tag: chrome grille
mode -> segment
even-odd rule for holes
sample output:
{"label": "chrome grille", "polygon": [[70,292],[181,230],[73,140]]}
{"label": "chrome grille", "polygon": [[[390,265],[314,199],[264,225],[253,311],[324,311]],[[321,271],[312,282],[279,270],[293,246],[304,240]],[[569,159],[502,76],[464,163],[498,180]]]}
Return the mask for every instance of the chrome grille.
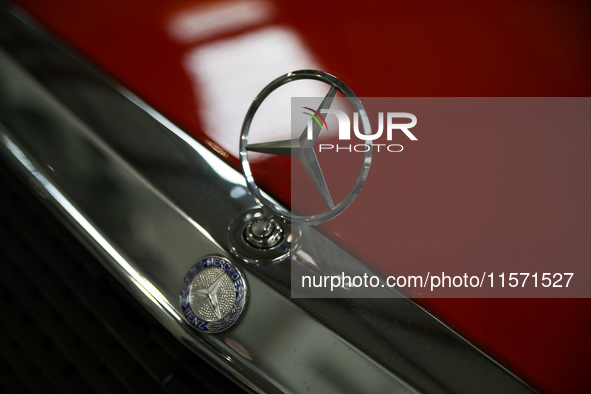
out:
{"label": "chrome grille", "polygon": [[99,262],[5,166],[0,165],[0,348],[0,391],[19,393],[154,393],[233,392],[240,389],[227,378],[188,350],[155,321],[119,284]]}

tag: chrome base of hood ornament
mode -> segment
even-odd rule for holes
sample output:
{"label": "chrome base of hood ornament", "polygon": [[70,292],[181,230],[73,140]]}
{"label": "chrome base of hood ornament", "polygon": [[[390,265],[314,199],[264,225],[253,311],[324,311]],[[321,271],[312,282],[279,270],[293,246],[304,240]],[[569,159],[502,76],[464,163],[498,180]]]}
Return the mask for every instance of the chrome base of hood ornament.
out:
{"label": "chrome base of hood ornament", "polygon": [[231,247],[230,252],[243,261],[250,264],[261,265],[276,263],[289,258],[292,247],[296,238],[291,231],[291,226],[275,218],[264,215],[263,209],[254,209],[242,213],[235,217],[229,227],[228,236],[229,243]]}

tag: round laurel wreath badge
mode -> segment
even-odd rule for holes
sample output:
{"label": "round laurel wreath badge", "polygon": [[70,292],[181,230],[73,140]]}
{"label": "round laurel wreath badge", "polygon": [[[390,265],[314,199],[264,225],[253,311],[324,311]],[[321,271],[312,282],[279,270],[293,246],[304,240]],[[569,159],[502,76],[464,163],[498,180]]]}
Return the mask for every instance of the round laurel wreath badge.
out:
{"label": "round laurel wreath badge", "polygon": [[247,292],[247,286],[243,274],[226,257],[210,256],[204,258],[192,267],[184,278],[180,294],[180,304],[186,320],[194,327],[200,331],[207,333],[219,333],[231,327],[239,318],[245,307]]}

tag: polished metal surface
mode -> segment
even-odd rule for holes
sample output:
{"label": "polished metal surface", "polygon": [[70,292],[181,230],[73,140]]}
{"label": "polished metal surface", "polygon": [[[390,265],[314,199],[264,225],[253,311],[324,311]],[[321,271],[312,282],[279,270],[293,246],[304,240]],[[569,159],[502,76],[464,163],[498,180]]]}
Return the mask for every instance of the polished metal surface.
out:
{"label": "polished metal surface", "polygon": [[180,296],[180,304],[185,318],[194,328],[207,333],[219,333],[231,327],[240,317],[245,307],[247,298],[247,285],[243,275],[226,257],[210,256],[203,259],[192,267],[184,278]]}
{"label": "polished metal surface", "polygon": [[[339,336],[318,322],[254,275],[246,275],[249,286],[250,304],[236,325],[214,336],[198,334],[184,319],[178,300],[179,289],[187,271],[195,262],[208,255],[224,256],[225,252],[206,231],[157,190],[95,135],[91,133],[87,126],[58,103],[2,52],[0,52],[1,79],[5,94],[0,109],[3,119],[1,138],[2,155],[27,176],[35,179],[47,192],[49,201],[53,202],[63,216],[85,239],[117,277],[154,315],[174,335],[247,386],[257,391],[301,392],[311,388],[318,392],[343,392],[341,379],[360,370],[371,377],[375,390],[391,389],[406,392],[405,385]],[[339,354],[334,365],[334,375],[328,380],[318,369],[319,363],[328,362],[326,356]],[[42,120],[42,128],[27,123],[31,112]]]}
{"label": "polished metal surface", "polygon": [[[173,335],[218,368],[253,390],[264,392],[342,392],[525,393],[533,390],[409,299],[290,299],[290,260],[270,265],[245,265],[227,252],[232,250],[228,227],[245,212],[257,206],[240,174],[124,88],[105,77],[14,10],[0,2],[0,156],[35,186],[41,195],[102,260],[114,275]],[[216,335],[199,334],[185,321],[177,297],[186,272],[204,256],[224,256],[243,269],[249,289],[248,307],[234,326]],[[323,250],[321,234],[316,236],[315,248]]]}
{"label": "polished metal surface", "polygon": [[284,232],[281,226],[272,218],[268,220],[264,218],[254,220],[247,225],[244,234],[246,242],[252,246],[263,249],[269,249],[278,245],[284,237]]}
{"label": "polished metal surface", "polygon": [[261,209],[252,209],[237,215],[232,222],[228,229],[228,241],[230,252],[235,256],[244,262],[255,265],[266,265],[280,262],[285,260],[290,257],[292,248],[297,246],[298,237],[292,231],[292,227],[275,219],[273,216],[266,213]]}
{"label": "polished metal surface", "polygon": [[[112,272],[143,305],[177,338],[222,370],[256,392],[356,392],[367,386],[373,391],[410,392],[405,383],[325,326],[321,324],[255,275],[245,273],[249,288],[249,305],[235,325],[215,336],[199,334],[185,321],[178,300],[180,288],[188,268],[207,255],[225,256],[226,252],[206,230],[138,172],[130,161],[117,152],[90,128],[90,121],[72,113],[2,50],[0,56],[0,111],[2,118],[0,141],[1,156],[22,174],[40,185],[47,193],[47,201],[52,203],[67,222],[101,258]],[[199,175],[191,179],[192,185],[220,181],[220,192],[229,202],[229,191],[235,187],[244,187],[240,176],[203,148],[194,149],[149,116],[145,129],[149,126],[173,146],[186,146],[184,153],[190,152]],[[347,387],[346,378],[360,372],[372,379],[358,381]],[[145,113],[124,96],[119,96],[141,113]],[[6,30],[6,15],[2,15],[0,25]],[[114,116],[110,105],[106,121]],[[91,84],[88,88],[95,92],[96,86]],[[119,117],[112,122],[119,123],[123,120]]]}
{"label": "polished metal surface", "polygon": [[[314,149],[315,144],[322,128],[321,123],[311,122],[312,133],[309,137],[307,127],[297,138],[253,144],[248,144],[250,126],[257,111],[263,102],[273,91],[290,82],[301,80],[315,80],[323,82],[331,86],[328,92],[318,107],[317,113],[329,109],[338,90],[346,97],[360,117],[364,135],[371,135],[371,126],[364,108],[360,100],[348,86],[336,77],[321,71],[313,70],[299,70],[281,76],[269,83],[254,100],[247,113],[242,127],[240,139],[240,160],[248,188],[256,201],[281,219],[297,224],[306,225],[316,225],[332,219],[344,211],[353,201],[359,193],[367,177],[371,163],[372,153],[372,144],[370,140],[364,142],[368,149],[364,151],[362,165],[355,184],[346,196],[335,206],[329,191]],[[248,151],[298,157],[311,180],[329,210],[319,214],[308,216],[296,215],[287,211],[279,205],[262,194],[253,177],[248,158]]]}

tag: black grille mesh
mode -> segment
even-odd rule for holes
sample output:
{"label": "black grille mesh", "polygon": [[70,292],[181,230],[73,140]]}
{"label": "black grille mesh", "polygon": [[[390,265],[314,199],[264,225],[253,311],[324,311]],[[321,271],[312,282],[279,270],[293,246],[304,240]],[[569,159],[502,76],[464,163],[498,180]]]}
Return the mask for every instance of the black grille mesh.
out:
{"label": "black grille mesh", "polygon": [[15,393],[206,393],[236,392],[240,389],[212,367],[186,349],[137,303],[84,247],[4,165],[0,162],[0,392]]}

